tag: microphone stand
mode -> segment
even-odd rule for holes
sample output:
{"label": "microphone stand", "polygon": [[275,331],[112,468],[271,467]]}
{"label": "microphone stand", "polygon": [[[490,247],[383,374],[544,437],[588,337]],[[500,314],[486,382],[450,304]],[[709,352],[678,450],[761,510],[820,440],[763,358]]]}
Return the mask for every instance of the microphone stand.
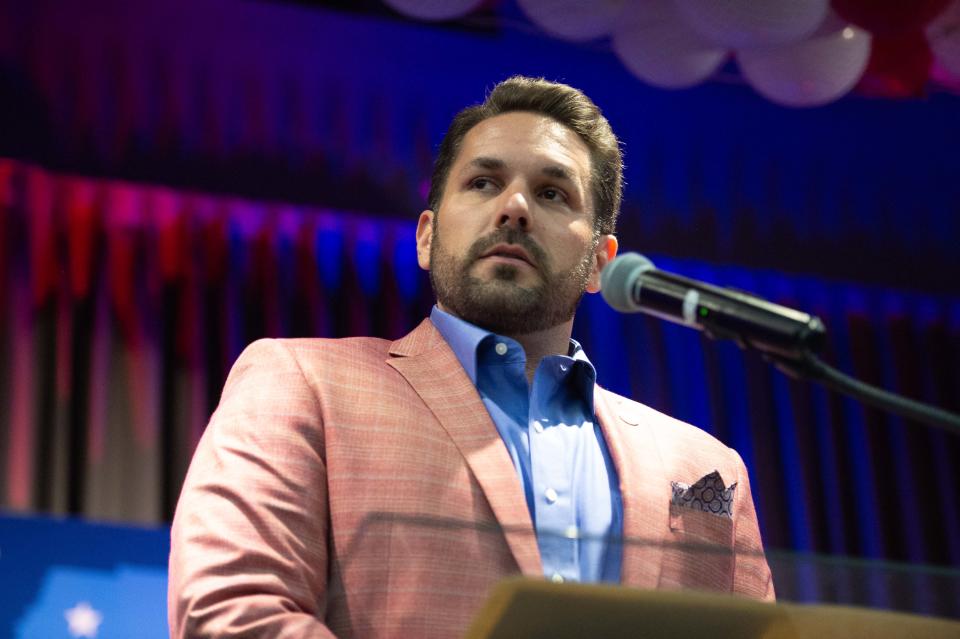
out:
{"label": "microphone stand", "polygon": [[815,381],[826,387],[870,405],[891,413],[945,430],[955,435],[960,435],[960,415],[911,399],[866,383],[850,376],[832,367],[808,350],[801,350],[798,358],[793,359],[765,352],[765,357],[784,373],[794,378]]}

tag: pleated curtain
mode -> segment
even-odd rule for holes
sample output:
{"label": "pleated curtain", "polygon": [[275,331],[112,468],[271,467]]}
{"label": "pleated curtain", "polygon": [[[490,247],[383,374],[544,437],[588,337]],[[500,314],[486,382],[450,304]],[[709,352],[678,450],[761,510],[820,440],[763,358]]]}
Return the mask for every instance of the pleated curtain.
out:
{"label": "pleated curtain", "polygon": [[[74,514],[96,519],[162,523],[170,517],[190,455],[216,403],[230,365],[247,344],[260,337],[374,335],[392,339],[405,334],[429,313],[433,293],[415,258],[414,221],[189,192],[148,185],[59,174],[28,163],[0,160],[0,445],[0,507],[16,510]],[[789,379],[755,354],[652,317],[618,315],[596,295],[585,296],[574,330],[598,370],[599,383],[703,428],[739,451],[749,466],[764,537],[772,548],[960,565],[957,470],[960,464],[958,437],[881,413],[806,382]],[[829,330],[827,361],[865,380],[953,410],[960,410],[960,304],[953,298],[655,256],[659,267],[750,291],[821,316]]]}

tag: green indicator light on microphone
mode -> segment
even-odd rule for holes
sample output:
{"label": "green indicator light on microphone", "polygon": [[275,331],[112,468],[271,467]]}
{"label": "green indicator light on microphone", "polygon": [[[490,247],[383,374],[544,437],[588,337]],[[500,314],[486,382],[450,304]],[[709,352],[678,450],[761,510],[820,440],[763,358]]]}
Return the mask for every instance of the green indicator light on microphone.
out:
{"label": "green indicator light on microphone", "polygon": [[699,311],[699,315],[702,317],[706,317],[709,313],[708,309],[704,307],[700,307]]}

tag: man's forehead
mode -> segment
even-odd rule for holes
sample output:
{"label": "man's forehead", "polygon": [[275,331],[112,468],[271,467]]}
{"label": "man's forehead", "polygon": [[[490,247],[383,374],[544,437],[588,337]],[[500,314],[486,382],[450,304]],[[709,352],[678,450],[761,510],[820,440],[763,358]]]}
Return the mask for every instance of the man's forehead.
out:
{"label": "man's forehead", "polygon": [[[477,168],[483,170],[496,171],[504,170],[509,168],[507,161],[498,157],[486,156],[477,156],[470,159],[465,159],[465,169]],[[551,161],[543,163],[539,170],[546,176],[552,177],[556,179],[572,181],[576,179],[576,175],[568,166]]]}
{"label": "man's forehead", "polygon": [[464,138],[457,160],[462,169],[473,167],[491,169],[502,169],[518,162],[532,162],[537,165],[537,169],[559,179],[574,179],[589,175],[591,160],[589,150],[578,134],[559,122],[547,116],[529,112],[509,112],[484,120],[473,127]]}

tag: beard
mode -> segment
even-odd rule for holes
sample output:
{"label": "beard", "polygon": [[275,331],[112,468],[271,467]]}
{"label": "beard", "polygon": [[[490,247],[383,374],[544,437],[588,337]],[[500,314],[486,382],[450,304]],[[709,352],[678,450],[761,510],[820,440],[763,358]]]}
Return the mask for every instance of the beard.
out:
{"label": "beard", "polygon": [[[562,273],[553,272],[549,259],[544,250],[524,233],[513,228],[503,227],[475,241],[462,259],[448,252],[440,240],[434,217],[429,276],[434,292],[440,304],[462,319],[487,330],[507,336],[527,334],[551,328],[572,319],[589,282],[593,257],[593,247],[586,251],[574,267]],[[520,274],[518,267],[508,264],[496,264],[490,279],[484,280],[470,275],[470,270],[485,252],[499,243],[519,245],[533,260],[541,281],[531,289],[516,283]]]}

